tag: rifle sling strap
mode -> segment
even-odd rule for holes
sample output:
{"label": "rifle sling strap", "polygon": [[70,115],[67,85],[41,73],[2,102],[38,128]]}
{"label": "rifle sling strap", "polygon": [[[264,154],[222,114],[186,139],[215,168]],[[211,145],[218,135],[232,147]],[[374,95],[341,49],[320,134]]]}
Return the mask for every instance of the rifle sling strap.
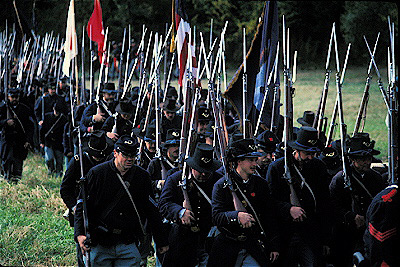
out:
{"label": "rifle sling strap", "polygon": [[353,174],[354,175],[352,175],[355,180],[363,189],[368,195],[372,201],[373,197],[372,195],[362,182]]}
{"label": "rifle sling strap", "polygon": [[118,172],[117,175],[126,192],[128,195],[133,206],[137,216],[141,229],[143,236],[145,236],[146,235],[144,227],[142,223],[140,215],[134,202],[131,194],[130,193],[126,184],[123,180],[120,174]]}
{"label": "rifle sling strap", "polygon": [[192,181],[199,191],[203,196],[210,204],[211,206],[211,200],[204,191],[196,182],[194,178],[193,177]]}
{"label": "rifle sling strap", "polygon": [[295,169],[302,181],[302,186],[301,186],[302,188],[304,184],[305,185],[311,194],[313,198],[314,202],[314,207],[316,212],[316,199],[314,194],[311,188],[307,182],[306,183],[305,179],[295,164],[293,164],[293,165]]}
{"label": "rifle sling strap", "polygon": [[62,116],[65,116],[61,113],[56,121],[49,130],[45,133],[45,137],[49,137],[48,136],[58,123],[60,120]]}
{"label": "rifle sling strap", "polygon": [[246,196],[242,191],[238,185],[236,185],[236,187],[239,192],[248,205],[248,206],[251,210],[252,211],[254,216],[255,216],[256,221],[260,228],[264,236],[266,233],[257,214],[253,206]]}

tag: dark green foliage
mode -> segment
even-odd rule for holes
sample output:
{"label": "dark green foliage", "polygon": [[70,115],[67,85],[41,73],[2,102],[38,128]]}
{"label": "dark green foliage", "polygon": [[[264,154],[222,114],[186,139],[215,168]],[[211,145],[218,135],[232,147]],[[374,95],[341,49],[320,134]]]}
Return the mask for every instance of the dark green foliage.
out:
{"label": "dark green foliage", "polygon": [[[282,24],[282,15],[285,15],[287,25],[290,29],[291,51],[297,50],[299,64],[306,68],[319,68],[325,65],[326,56],[332,24],[336,21],[338,43],[342,63],[348,42],[352,43],[349,64],[364,66],[368,65],[369,57],[363,39],[365,34],[372,47],[378,32],[382,32],[377,53],[377,60],[383,67],[386,60],[386,49],[389,41],[387,17],[390,16],[395,25],[397,41],[398,15],[398,9],[395,2],[369,1],[278,1],[280,28]],[[209,44],[210,22],[213,17],[213,38],[218,36],[226,21],[229,21],[226,37],[226,58],[228,65],[236,68],[242,60],[242,28],[246,27],[248,49],[253,38],[265,1],[212,0],[186,0],[187,10],[192,25],[196,25],[196,41],[199,45],[199,31],[203,32],[207,48]],[[103,15],[104,26],[109,28],[109,39],[116,41],[122,41],[123,29],[131,24],[132,36],[136,40],[140,39],[143,23],[151,31],[164,35],[166,23],[171,24],[171,0],[101,0]],[[59,34],[64,38],[67,16],[67,12],[70,0],[18,0],[17,5],[20,13],[25,15],[31,23],[33,13],[35,17],[35,28],[37,33],[42,36],[47,32],[53,31],[55,35]],[[82,27],[86,25],[93,10],[93,0],[75,0],[76,25],[79,41],[82,35]],[[0,11],[1,18],[0,29],[4,29],[6,18],[10,29],[17,20],[11,0],[6,0]]]}

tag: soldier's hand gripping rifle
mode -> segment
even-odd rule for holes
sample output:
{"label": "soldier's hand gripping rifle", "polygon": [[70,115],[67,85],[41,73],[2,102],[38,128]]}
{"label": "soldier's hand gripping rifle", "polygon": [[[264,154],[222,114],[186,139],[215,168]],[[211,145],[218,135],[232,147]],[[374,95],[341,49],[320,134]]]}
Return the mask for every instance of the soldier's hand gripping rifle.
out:
{"label": "soldier's hand gripping rifle", "polygon": [[[210,78],[209,69],[207,72],[209,79],[208,89],[209,97],[211,104],[216,123],[216,132],[218,140],[220,151],[221,160],[223,168],[225,175],[225,186],[230,190],[232,197],[235,211],[249,213],[251,212],[255,219],[255,221],[259,228],[261,232],[260,233],[264,240],[266,236],[265,231],[257,214],[257,213],[251,203],[240,189],[232,180],[230,177],[231,168],[228,165],[227,159],[225,154],[227,146],[226,144],[227,142],[225,135],[223,131],[224,128],[222,124],[222,109],[220,104],[216,100],[216,95],[213,81],[215,72],[215,68],[221,59],[221,46],[215,62],[214,70]],[[247,210],[238,196],[238,191],[242,197],[249,207],[250,211]],[[265,247],[262,240],[258,240],[260,246]],[[205,57],[205,51],[203,43],[202,46]],[[224,30],[222,35],[221,40],[223,40],[223,35],[225,31]],[[205,63],[208,68],[207,59]]]}

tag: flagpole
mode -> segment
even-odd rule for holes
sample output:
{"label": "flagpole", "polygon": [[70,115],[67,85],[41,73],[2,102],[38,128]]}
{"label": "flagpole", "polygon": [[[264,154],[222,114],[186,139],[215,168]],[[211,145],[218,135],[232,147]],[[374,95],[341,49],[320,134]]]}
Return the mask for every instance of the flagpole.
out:
{"label": "flagpole", "polygon": [[94,82],[93,65],[94,53],[92,45],[92,25],[90,25],[90,36],[89,40],[90,48],[90,56],[91,54],[90,61],[90,96],[89,103],[91,104],[93,100],[94,86]]}
{"label": "flagpole", "polygon": [[106,48],[107,39],[108,35],[108,28],[107,26],[106,30],[102,53],[103,53],[101,65],[100,70],[98,84],[96,96],[96,101],[98,104],[100,91],[100,85],[101,87],[102,81],[103,71],[105,63],[105,57],[104,53]]}
{"label": "flagpole", "polygon": [[243,126],[242,124],[243,130],[243,139],[247,138],[246,137],[246,110],[247,86],[247,82],[246,55],[246,30],[247,29],[243,28],[243,78],[243,92],[242,99],[243,103],[242,120]]}

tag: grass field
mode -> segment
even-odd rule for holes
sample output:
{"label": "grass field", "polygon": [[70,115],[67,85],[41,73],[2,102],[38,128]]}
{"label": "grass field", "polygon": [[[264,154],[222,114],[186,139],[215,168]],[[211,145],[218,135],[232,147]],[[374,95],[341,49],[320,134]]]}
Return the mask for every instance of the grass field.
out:
{"label": "grass field", "polygon": [[[37,155],[30,154],[25,162],[22,181],[16,185],[11,185],[0,179],[0,265],[37,266],[71,266],[75,264],[75,247],[73,239],[73,230],[62,216],[65,207],[59,195],[59,187],[62,179],[47,175],[47,171],[44,164],[44,159]],[[295,119],[302,117],[304,110],[313,110],[317,108],[324,80],[324,71],[298,71],[297,82],[293,85],[296,89],[294,100],[294,125],[299,126]],[[387,157],[387,128],[385,124],[386,109],[374,77],[371,86],[366,125],[365,129],[377,143],[376,148],[382,152],[378,157],[385,161]],[[348,126],[348,132],[352,134],[354,125],[365,83],[366,73],[365,69],[354,69],[348,68],[343,86],[343,101],[345,121]],[[326,112],[329,118],[332,112],[334,101],[336,97],[336,90],[334,74],[332,74]],[[154,266],[153,258],[148,266]],[[228,75],[229,79],[234,72],[230,71]]]}

